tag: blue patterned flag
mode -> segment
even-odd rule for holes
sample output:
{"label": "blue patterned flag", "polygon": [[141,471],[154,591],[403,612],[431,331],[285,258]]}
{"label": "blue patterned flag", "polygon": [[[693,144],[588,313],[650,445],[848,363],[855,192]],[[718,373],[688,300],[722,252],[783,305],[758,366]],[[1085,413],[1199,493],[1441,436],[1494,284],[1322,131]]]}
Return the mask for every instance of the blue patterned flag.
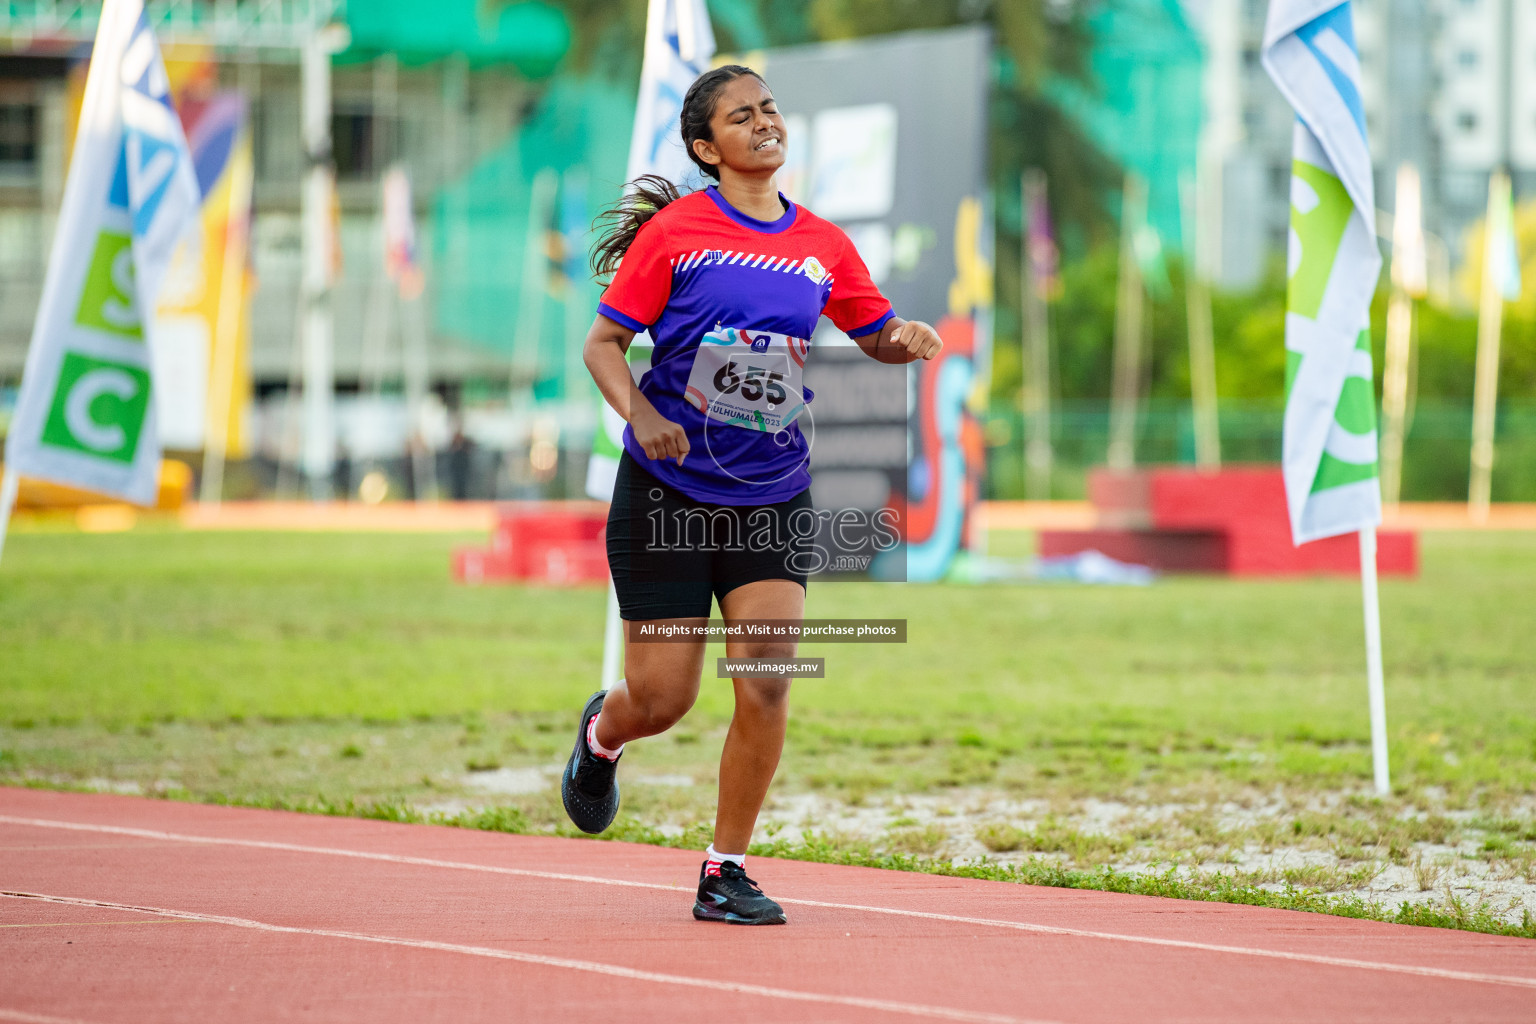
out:
{"label": "blue patterned flag", "polygon": [[1374,232],[1375,200],[1350,3],[1333,0],[1271,0],[1264,37],[1263,64],[1295,110],[1289,274],[1286,328],[1286,404],[1283,433],[1283,467],[1293,540],[1299,543],[1373,527],[1381,521],[1377,436],[1368,312],[1382,264]]}

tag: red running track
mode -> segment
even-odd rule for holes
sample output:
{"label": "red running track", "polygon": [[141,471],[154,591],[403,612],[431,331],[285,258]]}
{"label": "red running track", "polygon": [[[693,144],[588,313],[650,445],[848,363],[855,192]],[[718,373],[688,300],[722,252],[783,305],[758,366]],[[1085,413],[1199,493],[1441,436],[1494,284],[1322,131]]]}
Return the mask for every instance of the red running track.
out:
{"label": "red running track", "polygon": [[788,927],[748,928],[694,922],[689,915],[699,854],[636,845],[509,835],[110,796],[0,789],[0,1021],[80,1024],[303,1021],[345,1022],[606,1021],[812,1021],[1137,1022],[1536,1021],[1536,942],[1272,910],[753,858],[750,870],[787,909]]}

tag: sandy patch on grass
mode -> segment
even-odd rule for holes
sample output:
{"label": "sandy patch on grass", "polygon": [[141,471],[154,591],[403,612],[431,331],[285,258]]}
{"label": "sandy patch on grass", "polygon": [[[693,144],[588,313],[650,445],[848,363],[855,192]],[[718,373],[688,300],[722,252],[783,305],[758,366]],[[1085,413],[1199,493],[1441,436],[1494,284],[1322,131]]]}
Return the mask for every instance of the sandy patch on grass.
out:
{"label": "sandy patch on grass", "polygon": [[865,795],[855,807],[829,793],[815,791],[771,796],[756,837],[798,841],[815,834],[846,844],[865,844],[878,851],[928,856],[956,863],[1017,863],[1039,858],[1089,870],[1104,867],[1132,873],[1172,873],[1189,879],[1220,874],[1276,892],[1291,887],[1397,906],[1403,903],[1482,909],[1514,925],[1536,912],[1536,798],[1492,814],[1378,803],[1361,793],[1298,801],[1277,793],[1245,804],[1146,803],[1087,800],[1070,802],[1021,799],[986,790],[948,790],[941,794]]}

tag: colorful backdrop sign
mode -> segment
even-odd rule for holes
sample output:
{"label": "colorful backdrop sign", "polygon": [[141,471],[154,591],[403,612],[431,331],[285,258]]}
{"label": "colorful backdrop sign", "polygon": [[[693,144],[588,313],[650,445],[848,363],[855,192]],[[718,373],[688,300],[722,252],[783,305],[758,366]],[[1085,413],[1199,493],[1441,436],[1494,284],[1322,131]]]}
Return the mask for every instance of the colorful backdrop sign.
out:
{"label": "colorful backdrop sign", "polygon": [[870,570],[879,577],[926,581],[944,577],[972,544],[985,461],[978,413],[985,405],[991,354],[992,245],[985,208],[987,96],[990,47],[985,31],[969,28],[769,51],[760,64],[786,118],[788,163],[779,177],[785,193],[846,230],[899,317],[933,323],[946,343],[939,358],[890,374],[823,320],[814,340],[804,379],[816,395],[812,448],[813,498],[822,510],[891,508],[897,513],[903,544],[877,557]]}

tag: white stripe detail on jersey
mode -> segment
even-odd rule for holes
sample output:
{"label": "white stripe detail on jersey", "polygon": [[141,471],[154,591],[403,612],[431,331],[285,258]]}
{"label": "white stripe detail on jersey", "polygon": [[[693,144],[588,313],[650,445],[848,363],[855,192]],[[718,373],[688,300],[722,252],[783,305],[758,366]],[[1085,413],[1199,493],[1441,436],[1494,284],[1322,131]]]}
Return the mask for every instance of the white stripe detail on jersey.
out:
{"label": "white stripe detail on jersey", "polygon": [[[806,271],[800,260],[787,257],[779,258],[731,250],[696,250],[672,258],[671,265],[677,274],[687,273],[706,265],[739,266],[782,273],[805,275]],[[821,283],[830,285],[834,279],[830,273],[825,273]]]}

